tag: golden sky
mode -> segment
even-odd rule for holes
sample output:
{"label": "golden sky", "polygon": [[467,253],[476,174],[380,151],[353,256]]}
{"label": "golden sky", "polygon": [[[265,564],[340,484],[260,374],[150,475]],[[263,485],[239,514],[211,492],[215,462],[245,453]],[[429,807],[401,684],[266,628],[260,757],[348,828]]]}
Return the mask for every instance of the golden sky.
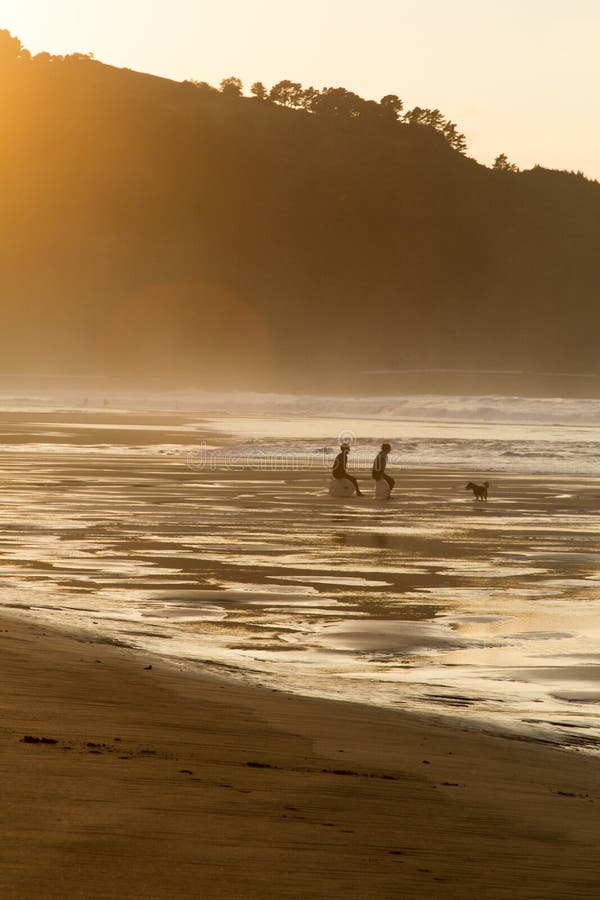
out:
{"label": "golden sky", "polygon": [[591,0],[362,0],[182,0],[0,0],[0,28],[9,28],[34,52],[92,52],[102,61],[179,79],[193,78],[217,84],[224,76],[237,75],[248,85],[259,79],[269,86],[284,77],[313,86],[340,85],[377,100],[385,93],[397,93],[410,106],[438,107],[467,134],[470,155],[488,164],[501,151],[523,168],[536,164],[581,171],[600,179],[600,107],[596,95],[600,77],[600,1]]}

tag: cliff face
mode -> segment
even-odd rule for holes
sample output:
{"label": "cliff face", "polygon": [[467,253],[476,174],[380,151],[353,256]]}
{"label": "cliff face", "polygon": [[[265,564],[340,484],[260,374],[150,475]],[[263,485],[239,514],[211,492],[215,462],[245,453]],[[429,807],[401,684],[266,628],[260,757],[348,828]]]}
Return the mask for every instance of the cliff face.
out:
{"label": "cliff face", "polygon": [[82,59],[40,59],[0,63],[0,185],[0,283],[4,316],[0,344],[4,370],[170,375],[199,381],[216,368],[248,386],[344,376],[363,369],[452,366],[580,371],[594,367],[600,314],[597,300],[600,185],[575,175],[539,169],[518,173],[491,171],[456,152],[432,128],[398,123],[363,123],[313,115],[253,99],[240,99]]}

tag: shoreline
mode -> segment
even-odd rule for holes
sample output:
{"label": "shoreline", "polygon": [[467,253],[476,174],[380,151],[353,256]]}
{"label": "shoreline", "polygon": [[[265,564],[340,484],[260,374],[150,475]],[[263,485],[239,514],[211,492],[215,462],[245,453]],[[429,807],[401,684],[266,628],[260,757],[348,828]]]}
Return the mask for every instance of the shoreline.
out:
{"label": "shoreline", "polygon": [[[272,466],[268,471],[285,473],[302,469],[321,470],[326,477],[340,441],[339,423],[347,423],[341,434],[351,434],[355,457],[365,456],[360,470],[370,475],[373,453],[384,438],[393,442],[392,462],[399,474],[437,472],[479,475],[490,473],[496,478],[540,477],[599,480],[594,422],[503,419],[436,417],[434,410],[429,417],[404,415],[394,418],[363,418],[349,414],[335,416],[302,412],[293,416],[288,412],[230,411],[188,408],[58,407],[0,408],[5,428],[14,428],[14,444],[1,435],[0,450],[15,454],[36,444],[36,433],[45,427],[59,427],[68,442],[59,450],[77,454],[84,450],[107,456],[114,446],[131,458],[139,451],[182,457],[194,472],[212,472],[224,467],[234,471],[260,470],[271,456]],[[320,422],[320,429],[296,434],[289,424],[299,418],[307,425]],[[486,444],[482,458],[469,457],[472,442]],[[562,446],[558,455],[544,453],[553,442]],[[444,453],[438,455],[433,446],[450,442]],[[283,430],[264,426],[272,422],[287,423]],[[578,445],[578,460],[576,465],[569,451]],[[53,432],[48,446],[55,444],[60,432]],[[459,441],[463,452],[458,454],[451,448]],[[494,455],[494,445],[503,444],[504,450]],[[415,456],[413,445],[420,445],[423,454]],[[514,442],[531,446],[513,450]],[[204,455],[215,463],[203,466]],[[256,429],[263,422],[263,433]],[[328,452],[319,456],[321,447]]]}
{"label": "shoreline", "polygon": [[412,708],[408,705],[394,706],[372,700],[305,692],[287,687],[272,687],[273,681],[262,681],[242,667],[238,667],[209,658],[194,659],[190,657],[167,654],[157,648],[143,647],[100,632],[95,633],[79,625],[58,624],[33,613],[29,619],[22,614],[31,612],[26,608],[4,608],[0,612],[0,638],[4,629],[2,624],[13,622],[16,629],[23,627],[76,644],[113,648],[144,659],[153,671],[158,665],[175,677],[180,677],[194,681],[214,681],[237,690],[267,694],[279,694],[286,698],[318,704],[331,704],[337,708],[350,707],[401,718],[417,727],[437,729],[504,741],[535,745],[574,757],[596,760],[600,768],[600,751],[596,744],[574,744],[544,737],[542,732],[522,730],[486,716],[468,716],[456,708],[451,711]]}
{"label": "shoreline", "polygon": [[[3,896],[10,898],[83,896],[96,897],[311,897],[593,897],[597,895],[596,831],[600,822],[599,762],[592,757],[425,721],[400,712],[351,703],[307,698],[177,669],[141,651],[61,633],[44,624],[2,614],[0,621],[0,675],[3,686],[2,760],[5,777],[0,878]],[[21,743],[26,736],[58,741],[54,744]]]}
{"label": "shoreline", "polygon": [[[33,607],[38,620],[59,627],[80,627],[153,653],[212,662],[216,672],[238,669],[241,677],[301,695],[364,702],[375,698],[378,707],[410,710],[447,721],[457,712],[479,731],[499,731],[519,738],[527,730],[560,745],[597,751],[600,744],[596,711],[600,695],[593,655],[597,649],[597,479],[519,474],[497,485],[489,504],[477,504],[464,490],[463,476],[447,467],[402,470],[395,499],[387,505],[368,497],[337,502],[326,495],[328,474],[305,470],[289,473],[216,471],[207,477],[184,466],[182,459],[135,451],[129,460],[116,453],[98,454],[87,443],[99,440],[97,431],[73,431],[85,453],[75,459],[64,453],[6,453],[3,458],[6,485],[2,607]],[[40,423],[24,424],[37,433]]]}

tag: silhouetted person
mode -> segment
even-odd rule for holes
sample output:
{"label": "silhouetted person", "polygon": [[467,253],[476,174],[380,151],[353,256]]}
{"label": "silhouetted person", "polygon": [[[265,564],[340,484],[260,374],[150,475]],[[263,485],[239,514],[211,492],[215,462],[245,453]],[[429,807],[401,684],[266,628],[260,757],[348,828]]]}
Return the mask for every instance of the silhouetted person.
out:
{"label": "silhouetted person", "polygon": [[342,444],[340,447],[340,452],[337,456],[333,465],[333,477],[338,480],[346,479],[354,485],[358,496],[363,496],[359,488],[357,480],[346,471],[348,454],[350,450],[350,446],[346,444]]}
{"label": "silhouetted person", "polygon": [[386,470],[388,454],[391,450],[391,445],[385,441],[381,446],[381,450],[377,455],[374,461],[372,471],[372,476],[375,481],[384,480],[386,481],[390,489],[390,494],[395,485],[395,480],[390,476],[386,474]]}

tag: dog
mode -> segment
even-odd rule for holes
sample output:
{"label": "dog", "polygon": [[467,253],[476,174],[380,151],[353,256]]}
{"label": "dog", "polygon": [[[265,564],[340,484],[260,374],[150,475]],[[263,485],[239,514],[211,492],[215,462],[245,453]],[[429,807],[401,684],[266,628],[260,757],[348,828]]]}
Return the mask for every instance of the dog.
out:
{"label": "dog", "polygon": [[481,485],[475,483],[470,481],[467,485],[465,489],[473,491],[474,498],[475,500],[488,501],[488,492],[489,482],[485,482]]}

